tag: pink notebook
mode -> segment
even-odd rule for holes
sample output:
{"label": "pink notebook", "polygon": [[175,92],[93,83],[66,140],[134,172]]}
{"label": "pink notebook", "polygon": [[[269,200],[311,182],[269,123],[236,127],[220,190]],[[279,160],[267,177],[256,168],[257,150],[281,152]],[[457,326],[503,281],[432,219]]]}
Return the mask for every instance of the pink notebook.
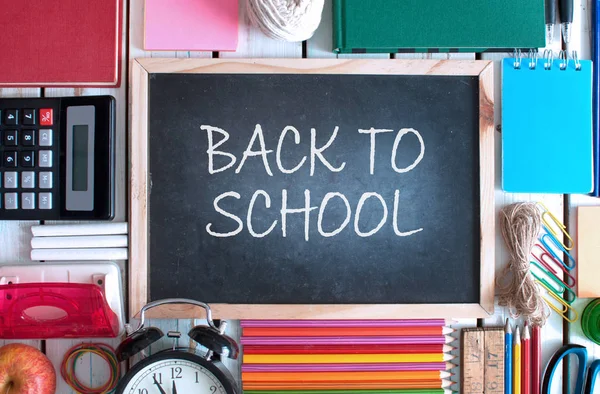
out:
{"label": "pink notebook", "polygon": [[235,51],[237,47],[238,35],[238,0],[145,0],[145,31],[144,50],[164,50]]}

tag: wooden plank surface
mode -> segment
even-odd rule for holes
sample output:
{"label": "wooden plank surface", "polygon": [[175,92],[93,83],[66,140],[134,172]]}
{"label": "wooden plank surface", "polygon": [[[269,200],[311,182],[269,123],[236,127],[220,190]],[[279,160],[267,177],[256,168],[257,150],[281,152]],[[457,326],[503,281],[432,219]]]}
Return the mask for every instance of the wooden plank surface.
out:
{"label": "wooden plank surface", "polygon": [[[121,105],[127,109],[129,115],[132,109],[131,105],[134,99],[134,93],[131,88],[132,78],[136,77],[132,71],[132,66],[134,59],[147,57],[194,58],[208,58],[212,57],[212,52],[202,51],[146,51],[143,49],[144,21],[144,0],[129,0],[129,31],[127,36],[128,48],[128,52],[126,57],[128,65],[129,77],[127,81],[128,90],[124,101],[128,105]],[[146,323],[149,326],[155,326],[160,328],[165,333],[169,331],[181,331],[182,335],[176,344],[182,347],[190,347],[195,345],[186,334],[192,327],[201,323],[200,319],[197,323],[194,319],[172,319],[168,320],[154,319],[148,319]],[[173,344],[171,340],[164,339],[145,351],[147,356],[170,347]],[[127,317],[137,314],[143,305],[137,305],[128,312]],[[131,359],[129,364],[133,365],[142,358],[143,354],[139,354]],[[132,115],[126,119],[127,130],[131,129],[131,123]],[[138,319],[132,319],[131,323],[134,329],[138,323]],[[129,209],[127,206],[123,216],[128,217]],[[143,273],[138,272],[134,272],[135,277],[139,277]],[[127,182],[127,188],[131,187],[134,184]],[[129,289],[124,293],[129,295]],[[127,178],[130,174],[126,171]],[[128,151],[126,144],[125,146],[126,151]],[[126,299],[125,304],[129,304]]]}
{"label": "wooden plank surface", "polygon": [[[502,70],[501,63],[503,58],[512,56],[512,53],[484,53],[477,56],[483,59],[494,61],[495,108],[494,115],[496,127],[495,155],[496,165],[496,218],[502,208],[515,202],[536,201],[543,202],[548,208],[559,220],[563,220],[563,195],[553,194],[537,194],[507,193],[502,190],[502,169],[501,160],[502,156],[501,141],[502,120],[501,116],[502,102]],[[552,312],[549,316],[547,324],[541,329],[541,334],[544,345],[542,351],[542,370],[552,355],[563,343],[563,321],[561,317]],[[496,277],[501,276],[508,263],[510,257],[500,231],[499,222],[496,221]],[[494,316],[484,319],[483,326],[489,327],[496,326],[504,326],[506,319],[510,319],[514,331],[514,325],[517,324],[522,327],[524,323],[523,317],[514,319],[508,308],[497,306]],[[551,49],[557,55],[561,47],[557,30],[555,28],[555,39],[552,46],[538,49],[541,55],[545,49]],[[554,384],[552,388],[552,394],[557,394],[563,391],[560,384]],[[557,380],[562,379],[562,371],[557,371]]]}
{"label": "wooden plank surface", "polygon": [[[281,43],[269,39],[248,25],[243,7],[240,11],[240,36],[238,52],[232,53],[219,53],[219,57],[302,57],[302,43]],[[29,261],[29,226],[37,222],[0,222],[0,264]],[[129,0],[129,60],[138,57],[189,57],[193,58],[212,57],[211,52],[147,52],[142,49],[143,21],[143,0]],[[500,132],[496,130],[496,213],[502,207],[515,201],[542,201],[558,216],[562,219],[563,199],[561,195],[524,195],[503,193],[500,188]],[[581,58],[590,59],[591,0],[575,0],[576,9],[572,42],[568,46],[568,50],[578,50]],[[336,58],[331,51],[331,18],[327,16],[330,0],[326,0],[323,22],[313,37],[306,44],[307,56],[313,58]],[[562,319],[553,314],[541,335],[544,341],[542,368],[552,354],[563,342]],[[495,125],[500,126],[501,93],[499,60],[509,54],[482,54],[481,58],[495,61]],[[600,199],[583,196],[571,196],[569,208],[569,229],[575,237],[574,209],[581,205],[600,205]],[[570,330],[569,341],[586,345],[594,358],[600,358],[600,347],[583,338],[579,324],[572,324]],[[181,320],[150,320],[150,325],[160,325],[164,331],[180,328],[184,333],[190,327],[203,321]],[[501,272],[507,261],[507,253],[500,235],[497,230],[496,245],[496,273]],[[414,55],[398,55],[395,57],[424,58],[475,58],[475,54],[418,54]],[[40,96],[40,89],[0,89],[0,96]],[[503,308],[496,308],[496,315],[483,321],[484,326],[502,326],[509,313]],[[72,342],[66,341],[54,341],[50,344],[52,358],[57,362]],[[120,153],[123,161],[119,171],[119,182],[124,188],[117,194],[121,194],[124,202],[127,176],[124,153]],[[47,95],[91,94],[94,90],[63,90],[47,89]],[[127,104],[122,88],[118,98],[119,117],[126,123]],[[103,370],[94,368],[92,382],[104,380]],[[118,138],[122,139],[119,146],[125,148],[126,127],[119,125],[120,131]],[[387,54],[369,55],[344,55],[338,57],[370,57],[387,58]],[[476,321],[467,319],[455,324],[464,327],[474,326]],[[574,305],[580,312],[589,300],[577,300]],[[169,346],[168,342],[153,345],[152,352]],[[230,367],[234,372],[239,371],[239,363],[230,363]],[[237,332],[237,325],[229,325],[234,336]],[[559,384],[554,384],[552,393],[560,391]],[[553,47],[556,55],[561,46],[558,42]],[[104,93],[110,90],[95,90],[95,93]],[[126,218],[124,204],[121,218]],[[72,392],[58,390],[59,394]],[[34,341],[34,345],[38,346],[40,342]],[[125,87],[128,80],[123,79]],[[559,34],[556,28],[555,37]],[[88,361],[90,366],[95,363]],[[5,342],[0,340],[0,346]]]}
{"label": "wooden plank surface", "polygon": [[[40,223],[37,221],[0,221],[0,265],[26,264],[31,262],[30,257],[31,248],[30,243],[32,237],[30,227]],[[39,97],[41,93],[41,89],[35,88],[2,88],[0,91],[0,97]],[[29,341],[8,341],[0,339],[0,347],[7,343],[16,342],[25,343],[40,349],[40,341],[35,340]]]}
{"label": "wooden plank surface", "polygon": [[[127,70],[128,64],[126,55],[127,51],[127,2],[124,2],[122,36],[123,43],[121,57],[121,85],[117,88],[45,88],[44,97],[57,97],[103,95],[112,95],[116,101],[116,116],[115,149],[116,153],[115,168],[115,222],[121,222],[126,221],[127,198],[126,194],[127,186],[126,142],[127,128]],[[91,354],[79,359],[75,373],[83,382],[91,387],[99,387],[107,381],[110,373],[110,367],[100,357]],[[94,343],[101,342],[116,349],[122,338],[107,339],[91,339],[55,339],[46,341],[46,354],[54,364],[58,371],[67,351],[74,346],[83,343]],[[58,373],[57,384],[57,393],[74,394],[77,393],[69,387]],[[127,283],[126,261],[117,261],[121,271],[123,285]],[[49,221],[45,224],[70,223],[82,223],[80,222],[57,222]]]}

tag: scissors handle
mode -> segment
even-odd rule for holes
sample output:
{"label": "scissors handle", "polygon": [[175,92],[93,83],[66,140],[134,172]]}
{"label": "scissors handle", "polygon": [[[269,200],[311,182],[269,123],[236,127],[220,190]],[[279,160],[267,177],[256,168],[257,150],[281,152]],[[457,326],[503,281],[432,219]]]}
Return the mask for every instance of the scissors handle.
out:
{"label": "scissors handle", "polygon": [[542,394],[551,394],[551,384],[553,380],[554,374],[560,362],[566,356],[573,354],[578,357],[578,365],[576,386],[574,393],[577,394],[582,394],[585,380],[585,375],[587,363],[587,349],[584,347],[579,345],[569,344],[561,347],[551,358],[545,371],[542,386]]}
{"label": "scissors handle", "polygon": [[600,360],[595,360],[591,365],[588,372],[585,388],[585,394],[593,394],[596,380],[600,372]]}

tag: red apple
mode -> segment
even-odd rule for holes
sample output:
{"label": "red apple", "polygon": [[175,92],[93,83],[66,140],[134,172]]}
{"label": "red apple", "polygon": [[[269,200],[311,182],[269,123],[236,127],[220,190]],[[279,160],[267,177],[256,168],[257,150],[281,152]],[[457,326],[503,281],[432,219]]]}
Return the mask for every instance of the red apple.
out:
{"label": "red apple", "polygon": [[17,343],[0,346],[0,393],[17,394],[55,394],[56,390],[56,376],[54,368],[49,359],[41,352],[36,348],[28,345]]}

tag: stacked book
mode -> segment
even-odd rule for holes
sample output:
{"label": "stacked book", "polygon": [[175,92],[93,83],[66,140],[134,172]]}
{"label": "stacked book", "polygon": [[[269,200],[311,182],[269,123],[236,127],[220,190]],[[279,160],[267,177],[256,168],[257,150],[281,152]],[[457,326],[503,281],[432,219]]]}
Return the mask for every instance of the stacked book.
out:
{"label": "stacked book", "polygon": [[336,392],[369,394],[374,393],[422,394],[450,392],[452,369],[456,366],[449,361],[455,357],[449,354],[455,348],[450,344],[456,339],[451,335],[454,330],[446,326],[445,320],[247,320],[241,322],[243,353],[242,377],[243,389],[246,394],[303,393],[310,394]]}

